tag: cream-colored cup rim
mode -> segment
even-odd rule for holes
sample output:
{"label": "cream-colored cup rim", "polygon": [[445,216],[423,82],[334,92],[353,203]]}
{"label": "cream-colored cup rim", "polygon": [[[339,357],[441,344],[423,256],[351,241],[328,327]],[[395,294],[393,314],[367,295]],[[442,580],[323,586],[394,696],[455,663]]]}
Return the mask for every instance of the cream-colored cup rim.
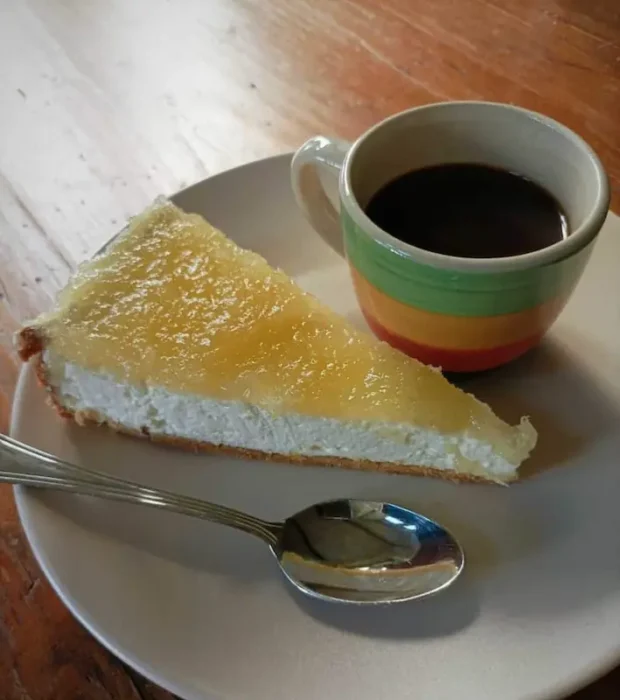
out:
{"label": "cream-colored cup rim", "polygon": [[[610,198],[609,182],[602,163],[592,148],[577,134],[567,127],[545,115],[509,104],[483,101],[449,101],[429,104],[407,110],[389,117],[372,127],[356,140],[348,152],[344,164],[341,183],[342,203],[353,220],[360,228],[370,234],[374,239],[420,263],[439,268],[473,272],[497,272],[519,270],[546,265],[571,256],[589,244],[599,232],[608,213]],[[351,181],[351,172],[359,147],[375,133],[410,114],[425,111],[449,110],[465,106],[478,107],[483,110],[508,110],[543,123],[550,128],[561,133],[577,147],[586,153],[593,165],[596,178],[596,196],[588,213],[580,226],[566,238],[546,248],[517,256],[497,258],[468,258],[446,255],[425,250],[399,240],[376,225],[364,212],[353,193]]]}

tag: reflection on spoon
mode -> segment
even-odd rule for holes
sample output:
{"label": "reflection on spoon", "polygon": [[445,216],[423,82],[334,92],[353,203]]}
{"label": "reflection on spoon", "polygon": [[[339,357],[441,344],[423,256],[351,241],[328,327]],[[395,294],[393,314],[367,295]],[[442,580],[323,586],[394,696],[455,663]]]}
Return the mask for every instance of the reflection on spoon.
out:
{"label": "reflection on spoon", "polygon": [[408,509],[388,503],[343,499],[313,506],[285,521],[275,553],[286,576],[301,590],[315,597],[358,603],[380,603],[410,600],[438,592],[453,582],[462,570],[464,563],[463,551],[452,536],[438,524]]}

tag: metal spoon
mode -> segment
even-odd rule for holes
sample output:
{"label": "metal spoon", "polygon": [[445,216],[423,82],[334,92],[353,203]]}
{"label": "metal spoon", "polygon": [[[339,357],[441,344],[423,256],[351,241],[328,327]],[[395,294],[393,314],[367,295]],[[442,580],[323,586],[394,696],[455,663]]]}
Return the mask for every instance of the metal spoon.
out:
{"label": "metal spoon", "polygon": [[71,464],[0,434],[0,482],[62,490],[74,493],[151,506],[203,519],[238,529],[256,536],[268,544],[285,576],[297,589],[313,597],[331,601],[360,604],[388,603],[418,599],[447,588],[460,574],[464,565],[463,551],[457,541],[440,525],[410,510],[393,504],[363,500],[341,499],[312,506],[280,523],[268,522],[233,509],[165,491],[154,489]]}

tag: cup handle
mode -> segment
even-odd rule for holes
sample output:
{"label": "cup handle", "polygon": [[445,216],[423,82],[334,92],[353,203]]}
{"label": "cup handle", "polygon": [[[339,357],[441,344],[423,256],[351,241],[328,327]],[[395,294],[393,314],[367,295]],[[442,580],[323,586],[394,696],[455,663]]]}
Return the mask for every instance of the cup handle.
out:
{"label": "cup handle", "polygon": [[293,157],[291,167],[291,182],[296,201],[315,230],[337,253],[344,257],[344,245],[339,215],[326,193],[319,177],[319,170],[337,178],[341,175],[345,158],[350,148],[350,143],[339,139],[317,136],[310,139],[300,147]]}

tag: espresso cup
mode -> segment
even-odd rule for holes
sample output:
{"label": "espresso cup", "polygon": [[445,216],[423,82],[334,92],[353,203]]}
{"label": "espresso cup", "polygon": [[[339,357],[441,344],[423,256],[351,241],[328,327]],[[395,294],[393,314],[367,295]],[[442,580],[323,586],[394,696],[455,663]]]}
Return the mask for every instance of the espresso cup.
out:
{"label": "espresso cup", "polygon": [[[594,151],[573,131],[546,116],[510,105],[485,102],[446,102],[414,108],[384,120],[363,134],[355,143],[319,136],[310,139],[294,154],[291,169],[292,185],[297,202],[318,234],[348,261],[357,298],[370,329],[379,337],[412,357],[451,372],[472,372],[496,367],[512,360],[538,344],[561,311],[580,278],[609,208],[609,184],[603,167]],[[567,237],[545,248],[517,256],[497,258],[463,258],[428,251],[395,238],[370,220],[364,211],[371,198],[387,183],[410,171],[436,165],[461,163],[483,164],[520,174],[546,189],[559,202],[567,218],[569,233]],[[339,213],[327,195],[322,184],[322,176],[338,176]]]}

